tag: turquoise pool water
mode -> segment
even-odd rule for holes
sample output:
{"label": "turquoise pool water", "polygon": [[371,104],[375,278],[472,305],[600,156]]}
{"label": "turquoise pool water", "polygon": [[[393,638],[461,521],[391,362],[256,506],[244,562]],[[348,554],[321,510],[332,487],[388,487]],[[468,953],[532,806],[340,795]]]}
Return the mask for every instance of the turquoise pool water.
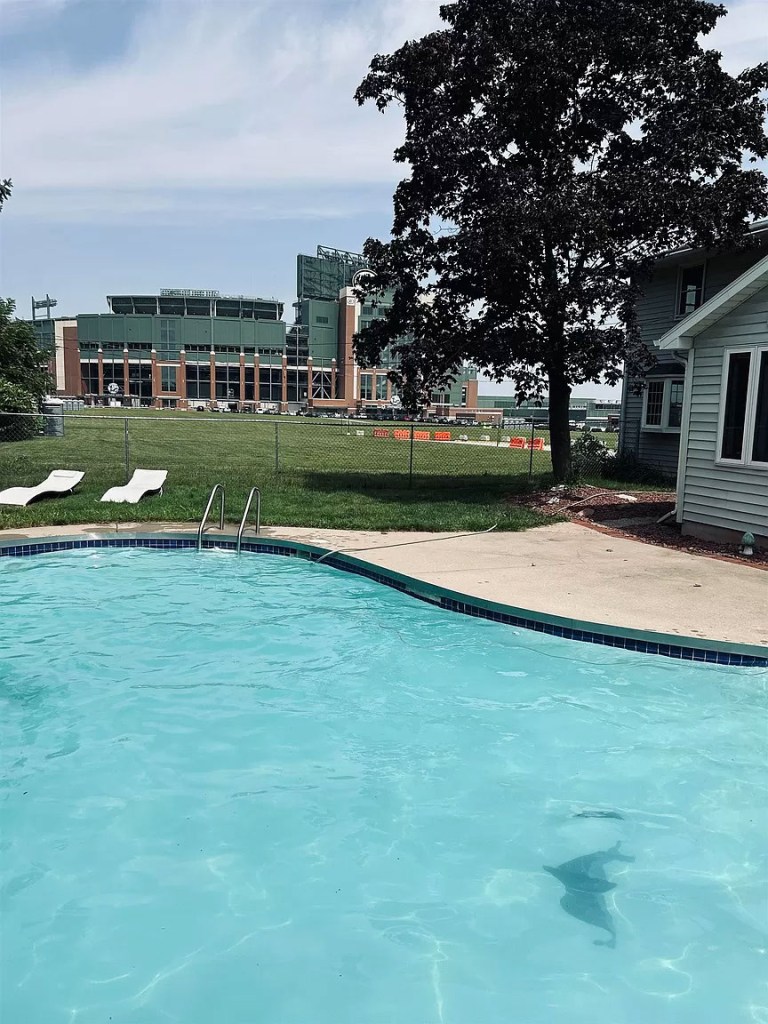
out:
{"label": "turquoise pool water", "polygon": [[0,561],[0,723],[2,746],[2,893],[0,1019],[10,1024],[759,1024],[768,1021],[766,907],[766,672],[678,662],[556,639],[439,610],[363,579],[292,559],[232,554],[103,550]]}

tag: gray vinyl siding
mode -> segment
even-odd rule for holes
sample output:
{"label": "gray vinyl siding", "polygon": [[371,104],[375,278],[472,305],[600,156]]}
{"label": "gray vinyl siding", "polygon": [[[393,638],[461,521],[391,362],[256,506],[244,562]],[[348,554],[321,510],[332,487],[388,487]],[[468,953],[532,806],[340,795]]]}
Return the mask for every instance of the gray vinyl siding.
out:
{"label": "gray vinyl siding", "polygon": [[[684,368],[672,353],[657,351],[652,343],[675,325],[679,269],[677,265],[657,269],[638,304],[638,316],[641,338],[653,352],[659,364],[669,368],[670,374],[683,376]],[[641,461],[653,466],[672,479],[676,476],[679,450],[679,434],[642,430],[643,392],[635,393],[633,387],[634,381],[625,382],[624,395],[624,427],[620,441],[622,449],[633,452]]]}
{"label": "gray vinyl siding", "polygon": [[727,529],[768,535],[768,470],[746,466],[730,467],[716,464],[718,423],[723,380],[724,349],[768,344],[768,289],[763,289],[694,340],[690,419],[688,435],[682,504],[682,521]]}
{"label": "gray vinyl siding", "polygon": [[[680,267],[702,263],[703,258],[682,254],[675,264],[658,267],[638,304],[638,316],[641,338],[654,354],[658,364],[669,368],[671,374],[684,376],[684,367],[671,353],[657,350],[653,344],[678,322],[677,308]],[[633,381],[625,380],[623,396],[623,428],[619,442],[622,450],[631,452],[643,462],[653,466],[673,480],[677,473],[679,450],[679,434],[674,432],[647,431],[642,429],[643,393],[633,394]],[[739,276],[765,254],[765,246],[761,245],[742,252],[723,253],[709,257],[705,264],[704,302]]]}

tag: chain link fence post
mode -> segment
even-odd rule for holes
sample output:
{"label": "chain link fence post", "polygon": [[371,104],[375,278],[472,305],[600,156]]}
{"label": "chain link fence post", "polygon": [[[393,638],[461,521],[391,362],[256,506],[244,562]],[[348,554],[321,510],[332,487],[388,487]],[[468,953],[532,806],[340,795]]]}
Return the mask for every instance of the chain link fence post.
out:
{"label": "chain link fence post", "polygon": [[130,452],[129,429],[129,421],[128,417],[124,417],[124,452],[125,474],[125,483],[128,484],[130,477]]}
{"label": "chain link fence post", "polygon": [[529,456],[528,479],[529,486],[532,483],[533,473],[534,439],[535,441],[535,419],[532,415],[531,420],[531,433],[529,445]]}
{"label": "chain link fence post", "polygon": [[408,485],[410,489],[413,484],[413,474],[414,452],[414,424],[411,420],[410,428],[409,451],[409,468]]}

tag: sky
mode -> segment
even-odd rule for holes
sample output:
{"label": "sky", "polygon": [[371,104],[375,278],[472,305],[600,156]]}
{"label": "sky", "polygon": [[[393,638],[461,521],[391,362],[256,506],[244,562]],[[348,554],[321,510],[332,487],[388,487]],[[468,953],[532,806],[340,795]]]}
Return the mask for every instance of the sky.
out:
{"label": "sky", "polygon": [[[19,315],[29,315],[30,298],[49,294],[58,300],[57,315],[107,311],[105,295],[180,287],[277,297],[285,301],[288,319],[295,294],[295,257],[298,252],[313,253],[318,243],[358,251],[368,236],[386,238],[391,226],[391,192],[402,172],[391,157],[403,134],[400,114],[357,106],[352,96],[375,52],[386,53],[438,26],[440,0],[0,0],[0,57],[2,96],[0,139],[0,177],[12,177],[15,189],[0,218],[0,294],[16,297]],[[734,2],[706,43],[722,51],[726,68],[734,72],[768,57],[768,0]],[[588,384],[579,392],[608,396],[612,389]],[[482,391],[511,390],[485,383]]]}

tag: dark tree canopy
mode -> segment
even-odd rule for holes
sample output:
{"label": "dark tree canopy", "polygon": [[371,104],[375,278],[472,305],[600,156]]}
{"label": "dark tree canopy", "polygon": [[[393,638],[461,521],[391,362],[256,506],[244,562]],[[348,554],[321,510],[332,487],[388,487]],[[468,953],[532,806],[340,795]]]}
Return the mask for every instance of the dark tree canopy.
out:
{"label": "dark tree canopy", "polygon": [[749,217],[768,213],[767,179],[752,163],[768,154],[765,127],[768,63],[733,76],[722,70],[720,53],[702,49],[699,41],[727,11],[704,0],[459,0],[440,8],[445,27],[386,56],[375,56],[355,96],[360,104],[372,99],[382,111],[395,101],[404,109],[405,139],[394,158],[411,169],[395,191],[392,237],[387,244],[369,238],[364,250],[374,273],[373,286],[395,290],[392,310],[361,333],[356,343],[361,362],[375,364],[383,347],[395,341],[404,395],[413,404],[446,380],[461,362],[468,359],[498,379],[511,376],[520,399],[549,394],[554,470],[560,479],[570,472],[568,405],[572,385],[604,379],[613,384],[621,378],[623,362],[637,370],[648,356],[636,333],[634,304],[653,260],[664,250],[689,245],[713,248],[745,244]]}
{"label": "dark tree canopy", "polygon": [[47,359],[40,350],[34,330],[29,323],[14,318],[15,304],[12,299],[0,300],[0,429],[0,439],[21,439],[37,428],[32,420],[21,417],[11,417],[2,413],[17,413],[26,414],[38,412],[41,398],[47,393],[51,383],[45,364]]}
{"label": "dark tree canopy", "polygon": [[[45,365],[47,357],[40,350],[34,330],[30,324],[14,317],[15,303],[13,299],[0,300],[0,439],[20,439],[28,434],[34,434],[36,427],[32,420],[1,414],[13,412],[24,414],[38,412],[42,397],[48,392],[51,380]],[[12,182],[8,179],[0,181],[0,210],[12,192]]]}

